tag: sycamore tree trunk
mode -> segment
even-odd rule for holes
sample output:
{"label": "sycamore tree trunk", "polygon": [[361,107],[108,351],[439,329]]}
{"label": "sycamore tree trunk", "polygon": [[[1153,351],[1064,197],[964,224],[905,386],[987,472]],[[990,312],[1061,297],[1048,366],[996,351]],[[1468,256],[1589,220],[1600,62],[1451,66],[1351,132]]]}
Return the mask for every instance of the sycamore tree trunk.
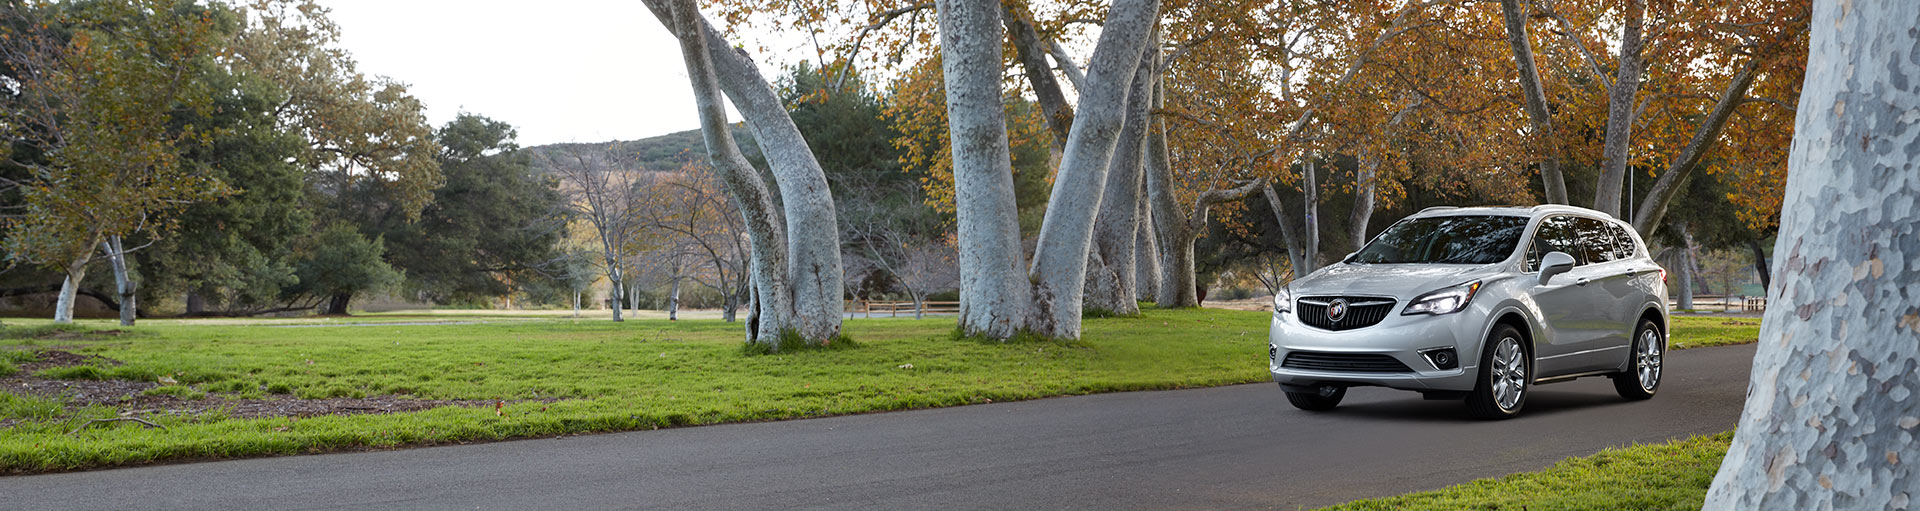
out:
{"label": "sycamore tree trunk", "polygon": [[69,263],[65,269],[65,278],[57,296],[54,314],[54,323],[59,324],[71,324],[73,320],[73,310],[78,293],[78,289],[85,277],[90,259],[83,257]]}
{"label": "sycamore tree trunk", "polygon": [[666,309],[669,321],[677,321],[677,315],[681,285],[681,278],[675,277],[670,280],[670,289],[666,305]]}
{"label": "sycamore tree trunk", "polygon": [[[824,173],[778,96],[755,64],[744,52],[735,49],[701,16],[692,2],[673,0],[643,0],[679,40],[701,108],[704,135],[715,167],[740,167],[734,171],[720,172],[728,186],[742,212],[752,244],[752,286],[756,287],[755,321],[749,321],[750,336],[772,342],[782,331],[790,329],[810,343],[824,343],[839,335],[841,324],[841,294],[843,274],[837,216]],[[781,198],[776,209],[765,181],[740,156],[727,127],[723,98],[745,119],[768,162]],[[716,149],[723,142],[729,149]]]}
{"label": "sycamore tree trunk", "polygon": [[[1546,100],[1525,25],[1525,18],[1520,8],[1520,0],[1501,0],[1501,7],[1508,39],[1519,73],[1519,80],[1523,93],[1525,110],[1530,120],[1535,137],[1545,140],[1550,140],[1554,131],[1551,114],[1548,110]],[[1547,203],[1570,204],[1565,186],[1565,180],[1557,154],[1549,153],[1539,163]]]}
{"label": "sycamore tree trunk", "polygon": [[1756,239],[1752,239],[1747,242],[1749,248],[1752,255],[1752,261],[1755,268],[1764,293],[1770,294],[1771,288],[1768,259],[1764,251],[1760,240]]}
{"label": "sycamore tree trunk", "polygon": [[573,318],[577,319],[580,317],[581,307],[581,299],[582,291],[576,290],[573,294]]}
{"label": "sycamore tree trunk", "polygon": [[956,223],[961,296],[960,327],[966,334],[1005,339],[1025,329],[1024,315],[1032,299],[1031,286],[1024,275],[1012,173],[998,72],[1001,60],[998,2],[978,0],[940,0],[937,4],[949,119],[949,133],[956,187]]}
{"label": "sycamore tree trunk", "polygon": [[1007,4],[1002,4],[1003,23],[1012,42],[1027,79],[1052,135],[1049,159],[1050,166],[1057,168],[1063,156],[1074,114],[1072,106],[1066,101],[1065,96],[1047,61],[1048,52],[1046,43],[1042,41],[1030,22],[1025,19],[1017,9]]}
{"label": "sycamore tree trunk", "polygon": [[1154,73],[1156,48],[1151,44],[1132,80],[1129,105],[1125,115],[1125,123],[1111,157],[1099,213],[1094,229],[1093,251],[1090,255],[1086,284],[1086,307],[1118,315],[1138,315],[1135,246],[1139,233],[1139,194],[1143,187],[1142,167]]}
{"label": "sycamore tree trunk", "polygon": [[115,278],[116,290],[119,300],[119,318],[121,326],[134,326],[137,314],[136,285],[130,274],[131,262],[127,253],[121,235],[108,236],[102,244],[102,249],[106,254]]}
{"label": "sycamore tree trunk", "polygon": [[1287,248],[1290,267],[1294,278],[1303,277],[1314,268],[1308,255],[1304,236],[1299,232],[1289,208],[1273,186],[1266,186],[1261,190],[1265,197],[1280,229],[1283,243]]}
{"label": "sycamore tree trunk", "polygon": [[1622,39],[1615,78],[1608,92],[1608,116],[1602,150],[1602,162],[1592,208],[1618,218],[1622,213],[1622,191],[1629,167],[1631,135],[1636,111],[1635,99],[1640,87],[1642,68],[1641,64],[1642,32],[1646,0],[1627,0],[1622,29]]}
{"label": "sycamore tree trunk", "polygon": [[962,331],[1004,340],[1022,330],[1050,338],[1078,338],[1084,281],[1095,216],[1099,210],[1112,151],[1124,122],[1130,84],[1158,14],[1157,0],[1118,0],[1111,8],[1096,46],[1056,178],[1032,263],[1024,280],[1019,274],[1020,250],[1000,86],[1002,37],[999,2],[984,0],[942,0],[937,2],[949,114],[949,131],[956,182],[956,204],[962,279]]}
{"label": "sycamore tree trunk", "polygon": [[623,317],[622,296],[625,286],[624,276],[622,271],[615,259],[610,257],[608,276],[609,280],[608,299],[613,321],[618,322],[624,321]]}
{"label": "sycamore tree trunk", "polygon": [[1302,276],[1320,266],[1319,250],[1320,246],[1320,224],[1318,215],[1319,205],[1319,191],[1316,162],[1309,157],[1303,168],[1303,182],[1302,186],[1304,211],[1302,216],[1303,226],[1301,247],[1303,251],[1303,257],[1307,264],[1304,272],[1296,268],[1296,276]]}
{"label": "sycamore tree trunk", "polygon": [[1145,187],[1145,167],[1143,164],[1142,189],[1139,193],[1137,213],[1139,219],[1135,244],[1135,267],[1136,301],[1158,296],[1162,275],[1160,251],[1156,233],[1155,220],[1152,214],[1148,191]]}
{"label": "sycamore tree trunk", "polygon": [[1706,498],[1705,509],[1903,509],[1920,497],[1920,461],[1913,446],[1920,427],[1920,297],[1912,292],[1920,286],[1920,195],[1920,124],[1911,120],[1920,110],[1920,32],[1915,29],[1916,10],[1909,0],[1814,1],[1806,78],[1799,103],[1778,238],[1772,298],[1763,320],[1747,398],[1736,435]]}
{"label": "sycamore tree trunk", "polygon": [[1653,235],[1652,229],[1659,225],[1669,204],[1685,187],[1685,183],[1697,169],[1699,163],[1715,143],[1737,107],[1747,101],[1746,93],[1758,76],[1760,60],[1756,58],[1749,61],[1731,80],[1713,109],[1696,129],[1688,144],[1657,180],[1636,210],[1631,222],[1643,236]]}
{"label": "sycamore tree trunk", "polygon": [[1668,261],[1670,272],[1670,281],[1676,284],[1675,290],[1676,298],[1675,308],[1686,310],[1695,310],[1694,300],[1694,290],[1693,251],[1689,232],[1684,224],[1674,226],[1682,235],[1683,242],[1681,246],[1672,248],[1672,255]]}

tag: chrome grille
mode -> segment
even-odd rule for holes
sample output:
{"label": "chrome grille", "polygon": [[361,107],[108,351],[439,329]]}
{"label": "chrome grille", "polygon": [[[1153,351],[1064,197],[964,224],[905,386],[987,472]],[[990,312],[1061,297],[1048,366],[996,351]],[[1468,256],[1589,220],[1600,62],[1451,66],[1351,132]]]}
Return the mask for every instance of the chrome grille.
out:
{"label": "chrome grille", "polygon": [[[1397,302],[1391,298],[1360,297],[1316,296],[1299,298],[1296,310],[1297,316],[1301,322],[1316,328],[1337,331],[1356,329],[1374,325],[1384,320],[1392,311]],[[1329,310],[1335,301],[1343,301],[1346,305],[1345,313],[1336,321],[1329,314]]]}

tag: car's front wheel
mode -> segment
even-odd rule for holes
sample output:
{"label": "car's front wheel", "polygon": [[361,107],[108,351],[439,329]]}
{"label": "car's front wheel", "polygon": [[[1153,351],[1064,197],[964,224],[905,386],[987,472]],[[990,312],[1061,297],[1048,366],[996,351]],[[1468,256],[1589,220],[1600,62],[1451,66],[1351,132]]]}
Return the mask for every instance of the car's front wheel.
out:
{"label": "car's front wheel", "polygon": [[1298,409],[1310,411],[1325,411],[1333,409],[1341,402],[1346,392],[1346,387],[1327,385],[1308,392],[1301,392],[1287,391],[1286,394],[1289,402]]}
{"label": "car's front wheel", "polygon": [[1524,405],[1531,383],[1530,358],[1527,354],[1518,330],[1509,325],[1498,325],[1490,335],[1488,343],[1481,353],[1480,376],[1473,391],[1469,394],[1466,402],[1470,412],[1477,417],[1488,419],[1505,419],[1517,416]]}
{"label": "car's front wheel", "polygon": [[1613,383],[1619,395],[1629,400],[1643,400],[1651,398],[1657,392],[1663,370],[1664,355],[1666,350],[1666,340],[1652,320],[1642,320],[1635,331],[1630,362],[1626,370],[1613,376]]}

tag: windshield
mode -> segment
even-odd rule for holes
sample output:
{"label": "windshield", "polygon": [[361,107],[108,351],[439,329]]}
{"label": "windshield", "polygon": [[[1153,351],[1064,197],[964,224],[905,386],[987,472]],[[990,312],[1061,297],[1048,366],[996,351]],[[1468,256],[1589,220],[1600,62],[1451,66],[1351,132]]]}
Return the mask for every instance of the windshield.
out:
{"label": "windshield", "polygon": [[1432,264],[1490,264],[1504,260],[1513,252],[1527,224],[1527,217],[1490,216],[1453,216],[1418,218],[1399,222],[1391,226],[1352,258],[1352,262],[1375,264],[1425,263]]}

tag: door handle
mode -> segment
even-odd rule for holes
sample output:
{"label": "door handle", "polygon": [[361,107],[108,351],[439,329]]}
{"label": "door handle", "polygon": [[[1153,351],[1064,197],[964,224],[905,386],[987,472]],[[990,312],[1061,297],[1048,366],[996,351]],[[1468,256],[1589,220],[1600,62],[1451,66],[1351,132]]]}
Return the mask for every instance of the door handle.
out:
{"label": "door handle", "polygon": [[1579,286],[1585,286],[1590,282],[1590,278],[1578,278],[1575,283]]}

